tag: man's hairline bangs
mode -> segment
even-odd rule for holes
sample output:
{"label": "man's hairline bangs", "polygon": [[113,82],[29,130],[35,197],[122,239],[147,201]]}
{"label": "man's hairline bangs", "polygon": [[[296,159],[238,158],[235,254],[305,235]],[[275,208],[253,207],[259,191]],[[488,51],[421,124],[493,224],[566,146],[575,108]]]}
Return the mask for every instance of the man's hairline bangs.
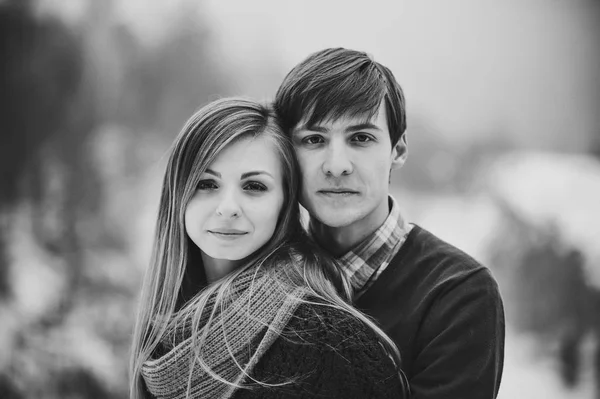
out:
{"label": "man's hairline bangs", "polygon": [[371,122],[381,109],[381,105],[385,98],[385,93],[383,93],[377,105],[367,108],[358,106],[354,106],[344,110],[342,106],[334,106],[326,113],[320,116],[314,111],[317,107],[318,101],[313,102],[311,105],[304,106],[300,113],[301,115],[293,130],[306,129],[323,124],[332,123],[342,118],[347,118],[355,120],[359,123],[366,123]]}

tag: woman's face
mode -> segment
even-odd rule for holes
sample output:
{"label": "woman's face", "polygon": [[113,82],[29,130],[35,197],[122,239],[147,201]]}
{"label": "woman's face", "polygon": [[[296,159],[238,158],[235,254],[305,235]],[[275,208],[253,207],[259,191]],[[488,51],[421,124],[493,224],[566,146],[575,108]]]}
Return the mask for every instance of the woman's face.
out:
{"label": "woman's face", "polygon": [[210,262],[222,264],[222,260],[236,261],[247,257],[264,245],[273,235],[284,200],[282,166],[276,149],[271,140],[263,136],[256,138],[246,138],[235,141],[223,150],[200,178],[197,188],[185,211],[185,228],[189,237],[202,251],[205,264]]}

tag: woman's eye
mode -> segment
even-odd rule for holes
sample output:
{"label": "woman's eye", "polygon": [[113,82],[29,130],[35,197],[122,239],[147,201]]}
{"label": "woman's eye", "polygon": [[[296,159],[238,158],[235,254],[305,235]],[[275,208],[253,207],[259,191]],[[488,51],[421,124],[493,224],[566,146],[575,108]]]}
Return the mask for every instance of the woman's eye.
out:
{"label": "woman's eye", "polygon": [[211,180],[202,180],[198,183],[197,188],[199,190],[214,190],[218,188],[218,187],[215,181]]}
{"label": "woman's eye", "polygon": [[319,144],[324,142],[323,138],[320,136],[318,136],[314,135],[316,136],[311,136],[305,137],[302,141],[303,143],[308,144]]}
{"label": "woman's eye", "polygon": [[247,191],[259,191],[257,192],[267,191],[267,187],[263,184],[259,182],[252,181],[245,184],[243,188]]}

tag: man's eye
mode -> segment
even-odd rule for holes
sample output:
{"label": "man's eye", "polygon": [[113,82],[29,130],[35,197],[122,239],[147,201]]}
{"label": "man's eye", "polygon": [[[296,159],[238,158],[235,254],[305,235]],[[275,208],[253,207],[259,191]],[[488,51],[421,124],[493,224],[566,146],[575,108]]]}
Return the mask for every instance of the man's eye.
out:
{"label": "man's eye", "polygon": [[214,190],[218,188],[218,187],[215,181],[213,180],[202,180],[198,183],[197,188],[197,190]]}
{"label": "man's eye", "polygon": [[263,184],[259,182],[251,181],[252,182],[247,182],[243,187],[244,190],[249,191],[254,191],[258,192],[267,191],[267,187]]}
{"label": "man's eye", "polygon": [[302,141],[303,143],[308,144],[319,144],[324,142],[323,138],[320,136],[313,135],[315,136],[311,136],[305,137]]}
{"label": "man's eye", "polygon": [[373,140],[369,135],[363,134],[358,134],[354,136],[353,136],[352,140],[356,142],[365,143]]}

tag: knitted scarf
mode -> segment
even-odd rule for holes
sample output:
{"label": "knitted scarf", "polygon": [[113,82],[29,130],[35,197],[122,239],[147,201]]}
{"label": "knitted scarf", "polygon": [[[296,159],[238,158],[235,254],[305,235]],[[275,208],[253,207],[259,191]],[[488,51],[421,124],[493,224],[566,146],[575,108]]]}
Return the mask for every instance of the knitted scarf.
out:
{"label": "knitted scarf", "polygon": [[[198,338],[208,329],[208,334],[204,342],[195,341],[200,347],[201,356],[211,370],[225,380],[239,385],[283,330],[302,299],[307,295],[305,288],[293,287],[284,283],[275,276],[264,273],[257,276],[255,267],[243,272],[234,280],[230,294],[223,303],[224,307],[219,306],[215,309],[215,294],[208,298],[207,306],[200,319]],[[149,392],[158,399],[173,399],[186,398],[188,386],[191,377],[190,398],[230,398],[237,388],[217,380],[200,367],[195,360],[190,374],[194,353],[191,321],[187,319],[184,326],[168,333],[161,341],[166,353],[145,362],[142,367],[142,374]],[[217,312],[211,324],[205,325],[213,309]]]}

